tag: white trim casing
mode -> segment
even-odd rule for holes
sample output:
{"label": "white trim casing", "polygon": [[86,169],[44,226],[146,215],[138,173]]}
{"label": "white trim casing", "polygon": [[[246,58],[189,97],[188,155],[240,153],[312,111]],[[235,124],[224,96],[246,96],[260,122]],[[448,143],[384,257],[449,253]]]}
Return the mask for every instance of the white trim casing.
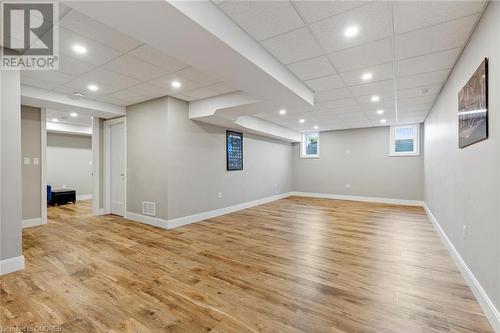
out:
{"label": "white trim casing", "polygon": [[110,168],[111,162],[110,156],[111,146],[111,139],[110,127],[116,124],[123,123],[125,128],[124,131],[124,144],[125,148],[124,157],[125,162],[124,169],[125,176],[124,183],[125,181],[124,194],[125,198],[124,203],[125,218],[127,214],[127,181],[128,177],[127,172],[127,126],[126,117],[120,117],[118,118],[112,119],[104,121],[104,155],[104,176],[103,180],[104,184],[104,211],[107,215],[111,213],[111,172]]}
{"label": "white trim casing", "polygon": [[77,195],[76,198],[77,201],[88,200],[92,200],[93,196],[92,194],[87,194],[89,195]]}
{"label": "white trim casing", "polygon": [[[390,134],[389,145],[389,155],[393,157],[408,156],[420,156],[420,147],[421,143],[420,136],[420,124],[409,124],[407,125],[394,125],[389,127]],[[415,135],[414,138],[414,151],[410,152],[395,152],[395,132],[396,128],[400,128],[402,127],[413,127]]]}
{"label": "white trim casing", "polygon": [[[41,174],[41,224],[47,224],[47,160],[46,156],[47,146],[47,140],[46,117],[46,109],[42,107],[41,112],[41,154],[40,158]],[[23,222],[23,229],[24,227],[24,220]]]}
{"label": "white trim casing", "polygon": [[0,261],[0,275],[3,275],[11,273],[17,271],[23,270],[25,266],[25,262],[24,257],[23,255],[17,257],[6,259]]}
{"label": "white trim casing", "polygon": [[102,161],[100,159],[101,150],[100,141],[100,137],[102,134],[100,128],[100,122],[98,117],[93,117],[92,138],[92,156],[93,154],[92,163],[93,189],[93,193],[92,196],[93,200],[92,205],[92,214],[96,216],[99,215],[104,215],[99,213],[101,209],[104,210],[100,206],[101,186],[100,173],[100,169]]}
{"label": "white trim casing", "polygon": [[41,217],[35,218],[22,220],[22,229],[32,227],[39,226],[43,224],[47,224],[45,223],[47,222],[43,223],[43,219]]}
{"label": "white trim casing", "polygon": [[428,206],[424,203],[424,208],[430,220],[455,263],[461,272],[465,280],[474,294],[495,332],[500,332],[500,313],[481,285],[467,265],[444,231]]}
{"label": "white trim casing", "polygon": [[392,198],[370,197],[363,196],[345,195],[341,195],[321,193],[299,192],[292,192],[291,196],[292,195],[297,196],[310,197],[331,199],[356,201],[367,202],[380,203],[401,205],[416,206],[424,206],[424,202],[419,200],[396,199]]}
{"label": "white trim casing", "polygon": [[[308,132],[306,133],[302,133],[301,137],[300,148],[300,158],[303,159],[316,159],[320,157],[320,132]],[[317,134],[318,138],[317,145],[317,152],[318,153],[309,155],[305,153],[306,147],[305,148],[306,140],[306,136],[311,134]]]}

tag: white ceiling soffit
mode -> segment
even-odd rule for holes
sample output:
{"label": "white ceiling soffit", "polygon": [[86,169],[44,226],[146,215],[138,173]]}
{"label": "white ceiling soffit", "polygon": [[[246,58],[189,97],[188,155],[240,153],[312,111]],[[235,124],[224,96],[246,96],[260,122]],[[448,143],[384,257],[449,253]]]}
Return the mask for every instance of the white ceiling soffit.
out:
{"label": "white ceiling soffit", "polygon": [[24,105],[39,107],[48,109],[65,110],[65,112],[75,112],[107,119],[126,115],[126,110],[124,106],[120,106],[88,99],[74,99],[65,94],[47,90],[30,86],[22,85],[21,88],[21,103]]}
{"label": "white ceiling soffit", "polygon": [[318,126],[320,130],[331,130],[423,122],[433,103],[482,13],[488,1],[319,1],[298,0],[294,1],[214,1],[221,10],[314,91],[314,107],[297,107],[293,105],[281,105],[287,110],[286,115],[278,114],[279,107],[272,112],[262,106],[261,113],[255,116],[301,132],[313,131]]}
{"label": "white ceiling soffit", "polygon": [[[183,61],[241,91],[251,99],[258,101],[278,100],[283,105],[293,105],[304,108],[309,107],[313,104],[313,91],[286,68],[212,3],[207,1],[175,1],[171,2],[157,1],[146,2],[136,1],[106,1],[102,2],[82,1],[72,1],[65,3],[82,13],[165,53]],[[219,119],[229,114],[233,120],[244,114],[237,114],[236,110],[218,115]],[[273,112],[275,110],[265,110],[256,103],[252,113]]]}

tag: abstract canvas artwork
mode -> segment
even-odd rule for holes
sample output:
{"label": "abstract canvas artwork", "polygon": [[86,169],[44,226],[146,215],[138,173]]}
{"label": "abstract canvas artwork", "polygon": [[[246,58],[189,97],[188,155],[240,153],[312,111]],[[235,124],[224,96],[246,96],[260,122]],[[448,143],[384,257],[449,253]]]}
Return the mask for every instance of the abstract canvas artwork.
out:
{"label": "abstract canvas artwork", "polygon": [[459,143],[459,147],[463,148],[482,140],[488,138],[488,59],[486,58],[458,94],[458,104],[459,108],[458,113]]}

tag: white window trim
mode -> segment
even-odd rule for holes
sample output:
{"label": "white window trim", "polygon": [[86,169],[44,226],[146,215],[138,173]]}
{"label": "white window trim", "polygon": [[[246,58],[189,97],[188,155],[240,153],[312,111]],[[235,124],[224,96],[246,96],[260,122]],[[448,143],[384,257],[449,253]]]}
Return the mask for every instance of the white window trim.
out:
{"label": "white window trim", "polygon": [[[390,126],[390,135],[389,148],[390,156],[420,156],[420,124],[411,124],[407,125],[398,125]],[[396,128],[400,128],[403,127],[414,127],[415,138],[414,151],[410,152],[395,152],[395,132]]]}
{"label": "white window trim", "polygon": [[[312,159],[319,158],[320,156],[320,133],[318,132],[306,132],[308,133],[303,133],[302,136],[300,146],[300,158],[307,159]],[[309,155],[305,154],[305,139],[306,135],[310,135],[311,134],[317,134],[318,138],[317,147],[317,154],[311,155]]]}

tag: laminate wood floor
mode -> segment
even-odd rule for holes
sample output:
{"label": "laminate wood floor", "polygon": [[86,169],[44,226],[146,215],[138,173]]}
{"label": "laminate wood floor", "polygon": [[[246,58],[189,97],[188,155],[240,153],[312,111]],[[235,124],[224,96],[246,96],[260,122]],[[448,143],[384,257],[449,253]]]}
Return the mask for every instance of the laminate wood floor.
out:
{"label": "laminate wood floor", "polygon": [[311,332],[392,332],[397,333],[476,332],[493,332],[475,299],[434,230],[422,208],[313,198],[292,197],[172,230],[164,230],[113,216],[91,217],[90,202],[49,208],[49,224],[23,230],[23,252],[26,259],[26,270],[1,277],[1,322],[2,327],[46,325],[60,325],[63,332]]}

